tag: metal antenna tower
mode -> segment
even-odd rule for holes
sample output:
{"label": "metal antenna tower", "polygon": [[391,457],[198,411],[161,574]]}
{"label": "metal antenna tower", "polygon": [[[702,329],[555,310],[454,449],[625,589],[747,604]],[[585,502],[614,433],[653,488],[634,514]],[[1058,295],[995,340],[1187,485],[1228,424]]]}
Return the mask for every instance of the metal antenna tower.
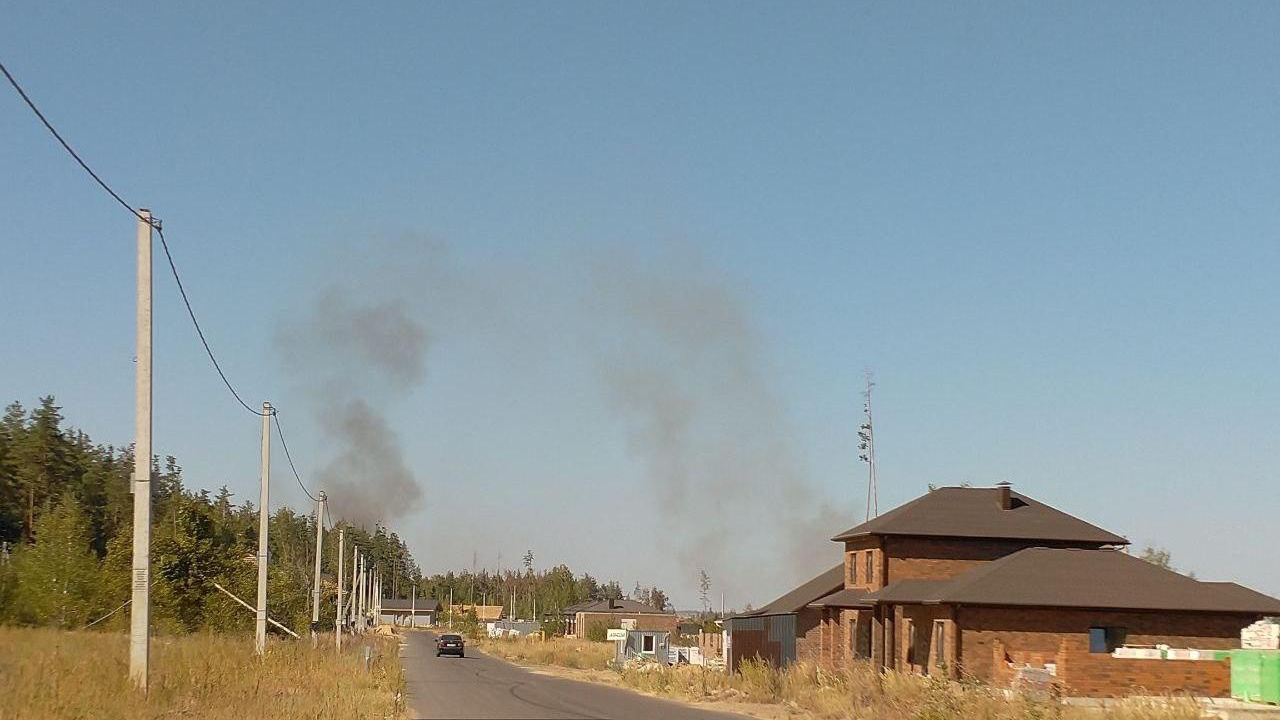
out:
{"label": "metal antenna tower", "polygon": [[872,413],[872,390],[875,384],[869,369],[865,372],[866,386],[863,394],[865,421],[859,428],[859,440],[860,460],[868,464],[868,479],[866,501],[866,513],[865,520],[869,520],[873,517],[878,516],[878,497],[876,465],[874,447],[874,437]]}

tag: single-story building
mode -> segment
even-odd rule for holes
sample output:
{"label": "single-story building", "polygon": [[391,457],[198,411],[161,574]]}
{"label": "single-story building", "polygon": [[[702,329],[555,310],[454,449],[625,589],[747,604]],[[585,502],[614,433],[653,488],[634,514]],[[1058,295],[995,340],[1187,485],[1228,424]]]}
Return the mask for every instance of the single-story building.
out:
{"label": "single-story building", "polygon": [[1280,614],[1280,601],[1233,583],[1201,582],[1126,554],[1128,540],[1016,492],[1006,484],[993,488],[941,488],[832,538],[844,546],[844,562],[759,610],[726,621],[726,651],[731,670],[751,656],[781,665],[798,660],[831,665],[863,660],[876,667],[1010,685],[1026,672],[1051,678],[1063,693],[1113,697],[1134,692],[1189,692],[1211,696],[1229,695],[1229,663],[1206,653],[1168,653],[1156,647],[1210,651],[1240,648],[1240,631],[1263,616]]}
{"label": "single-story building", "polygon": [[458,603],[453,605],[449,608],[456,618],[462,616],[466,616],[474,613],[476,620],[480,622],[491,622],[496,621],[502,618],[505,612],[505,606],[501,605],[475,605]]}
{"label": "single-story building", "polygon": [[566,607],[562,612],[566,637],[585,637],[592,626],[598,624],[605,628],[623,628],[631,630],[665,631],[669,633],[675,633],[679,619],[675,613],[663,611],[633,600],[602,599],[580,603]]}
{"label": "single-story building", "polygon": [[415,599],[382,599],[381,604],[381,623],[410,627],[418,627],[435,625],[440,609],[440,603],[434,599],[424,598]]}

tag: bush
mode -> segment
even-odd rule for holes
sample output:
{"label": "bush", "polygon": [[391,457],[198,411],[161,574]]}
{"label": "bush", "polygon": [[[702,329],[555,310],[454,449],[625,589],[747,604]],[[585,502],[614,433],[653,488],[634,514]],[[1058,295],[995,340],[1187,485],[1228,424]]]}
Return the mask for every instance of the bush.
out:
{"label": "bush", "polygon": [[595,621],[588,624],[586,632],[586,639],[596,642],[606,642],[609,625],[601,621]]}

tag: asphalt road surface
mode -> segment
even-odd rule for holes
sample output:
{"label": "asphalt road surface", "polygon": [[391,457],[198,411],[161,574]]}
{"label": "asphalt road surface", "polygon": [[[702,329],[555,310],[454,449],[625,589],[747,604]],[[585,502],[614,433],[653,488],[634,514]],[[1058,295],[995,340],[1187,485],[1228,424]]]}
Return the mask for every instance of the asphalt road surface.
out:
{"label": "asphalt road surface", "polygon": [[744,716],[706,711],[608,686],[536,674],[468,647],[465,658],[435,656],[435,635],[428,632],[407,632],[401,652],[406,675],[409,716],[412,720],[442,718],[504,719],[511,718],[574,720],[743,720]]}

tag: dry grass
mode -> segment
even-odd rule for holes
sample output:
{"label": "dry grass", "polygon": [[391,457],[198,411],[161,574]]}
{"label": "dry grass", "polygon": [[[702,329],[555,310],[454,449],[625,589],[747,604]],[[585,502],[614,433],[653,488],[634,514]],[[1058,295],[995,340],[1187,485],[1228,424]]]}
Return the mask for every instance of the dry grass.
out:
{"label": "dry grass", "polygon": [[[314,651],[308,642],[270,642],[265,658],[255,656],[251,636],[194,635],[152,638],[150,693],[145,697],[133,690],[128,680],[128,640],[125,635],[0,627],[0,720],[181,718],[202,720],[301,719],[401,718],[403,680],[395,638],[366,638],[347,643],[341,656],[328,645]],[[374,650],[370,670],[364,670],[363,646]]]}
{"label": "dry grass", "polygon": [[534,665],[544,665],[580,669],[606,669],[615,656],[614,644],[566,638],[554,638],[544,641],[533,639],[497,639],[484,637],[468,640],[480,649],[493,655],[517,662]]}
{"label": "dry grass", "polygon": [[[698,703],[707,703],[764,716],[812,720],[1195,720],[1201,716],[1199,707],[1193,700],[1172,698],[1132,698],[1103,709],[1073,707],[1007,694],[979,684],[954,682],[900,673],[878,673],[865,664],[837,672],[799,663],[781,671],[766,664],[748,663],[734,676],[696,666],[632,665],[615,672],[577,673],[574,677],[617,684],[649,694]],[[613,645],[558,638],[546,641],[477,640],[481,648],[501,657],[527,664],[591,669],[606,668],[613,655]]]}

